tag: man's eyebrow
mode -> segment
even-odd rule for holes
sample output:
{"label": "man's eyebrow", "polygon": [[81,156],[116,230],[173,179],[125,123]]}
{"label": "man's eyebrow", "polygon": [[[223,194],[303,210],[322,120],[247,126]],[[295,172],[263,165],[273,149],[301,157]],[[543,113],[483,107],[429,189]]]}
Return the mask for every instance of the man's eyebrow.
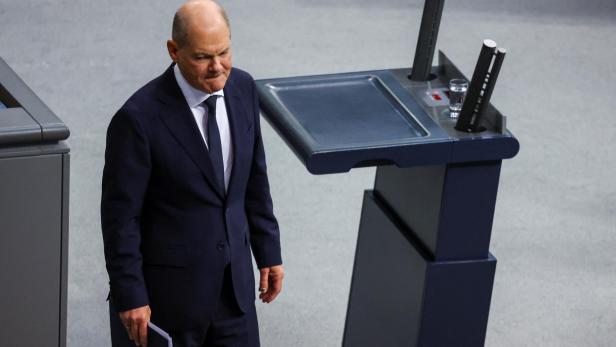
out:
{"label": "man's eyebrow", "polygon": [[198,56],[203,56],[209,58],[213,57],[213,55],[212,54],[198,51],[193,55]]}
{"label": "man's eyebrow", "polygon": [[219,55],[224,53],[230,50],[231,47],[229,46],[227,47],[222,49],[216,53],[213,54],[202,51],[197,51],[193,54],[196,56],[202,56],[210,58],[216,55]]}

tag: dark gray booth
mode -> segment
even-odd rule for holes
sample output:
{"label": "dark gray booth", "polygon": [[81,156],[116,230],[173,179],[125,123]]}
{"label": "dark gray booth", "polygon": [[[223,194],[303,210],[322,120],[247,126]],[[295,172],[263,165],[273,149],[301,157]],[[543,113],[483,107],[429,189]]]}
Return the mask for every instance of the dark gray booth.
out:
{"label": "dark gray booth", "polygon": [[0,346],[66,346],[67,269],[68,246],[69,147],[62,141],[68,138],[69,130],[25,84],[0,57],[0,284]]}
{"label": "dark gray booth", "polygon": [[[326,75],[271,79],[256,81],[263,114],[312,174],[343,173],[356,167],[377,166],[374,189],[365,190],[343,341],[343,346],[428,346],[433,347],[484,346],[496,263],[489,246],[502,160],[515,157],[520,144],[506,128],[505,118],[489,101],[505,51],[484,45],[472,83],[482,90],[469,90],[476,100],[467,97],[459,121],[449,117],[448,80],[465,77],[441,51],[437,67],[432,67],[432,58],[444,0],[426,0],[413,69],[405,68]],[[491,72],[486,73],[483,57],[497,56]],[[471,123],[462,117],[469,111]]]}

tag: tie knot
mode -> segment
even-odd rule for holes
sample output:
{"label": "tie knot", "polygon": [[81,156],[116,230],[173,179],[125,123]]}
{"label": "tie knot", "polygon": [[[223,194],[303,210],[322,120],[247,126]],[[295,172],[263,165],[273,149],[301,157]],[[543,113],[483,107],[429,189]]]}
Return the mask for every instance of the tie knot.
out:
{"label": "tie knot", "polygon": [[208,97],[203,103],[209,110],[215,109],[216,103],[216,102],[218,95],[212,95]]}

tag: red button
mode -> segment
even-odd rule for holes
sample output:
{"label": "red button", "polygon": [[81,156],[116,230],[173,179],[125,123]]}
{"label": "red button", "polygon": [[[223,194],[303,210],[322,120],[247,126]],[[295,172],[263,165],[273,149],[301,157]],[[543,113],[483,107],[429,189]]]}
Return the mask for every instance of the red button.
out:
{"label": "red button", "polygon": [[434,100],[438,101],[442,100],[441,96],[437,93],[433,93],[432,96]]}

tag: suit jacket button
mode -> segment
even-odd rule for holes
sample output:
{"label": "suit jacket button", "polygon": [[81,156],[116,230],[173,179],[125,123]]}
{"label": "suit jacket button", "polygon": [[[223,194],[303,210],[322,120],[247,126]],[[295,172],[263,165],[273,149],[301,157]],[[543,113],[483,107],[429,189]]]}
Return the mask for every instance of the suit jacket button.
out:
{"label": "suit jacket button", "polygon": [[221,251],[224,249],[224,244],[223,242],[219,242],[217,246],[217,248],[220,252]]}

